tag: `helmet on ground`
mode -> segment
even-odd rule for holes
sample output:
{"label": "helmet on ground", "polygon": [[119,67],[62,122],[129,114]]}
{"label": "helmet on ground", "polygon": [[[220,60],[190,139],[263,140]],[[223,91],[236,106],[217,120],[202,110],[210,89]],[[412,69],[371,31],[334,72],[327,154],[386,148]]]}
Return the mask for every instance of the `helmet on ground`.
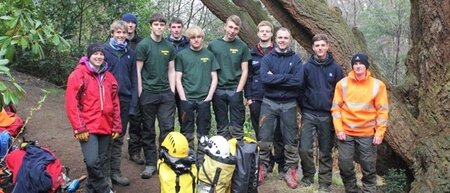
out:
{"label": "helmet on ground", "polygon": [[226,158],[230,156],[230,149],[228,141],[222,136],[214,136],[210,138],[209,138],[207,147],[205,149],[211,153],[212,155],[217,156],[222,158]]}
{"label": "helmet on ground", "polygon": [[176,158],[184,158],[188,156],[189,156],[189,145],[187,140],[185,136],[178,132],[173,131],[168,134],[163,141],[160,147],[164,147],[167,151],[170,156]]}

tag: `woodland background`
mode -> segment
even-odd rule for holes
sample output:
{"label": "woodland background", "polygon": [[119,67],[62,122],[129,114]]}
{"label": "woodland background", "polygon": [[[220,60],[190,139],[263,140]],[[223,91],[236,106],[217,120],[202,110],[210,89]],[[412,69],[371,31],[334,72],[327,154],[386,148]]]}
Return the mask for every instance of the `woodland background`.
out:
{"label": "woodland background", "polygon": [[327,33],[333,42],[331,48],[337,61],[348,71],[351,54],[358,51],[368,52],[371,59],[371,70],[377,78],[383,79],[388,85],[390,105],[390,124],[385,143],[379,148],[378,169],[380,175],[386,174],[390,168],[403,168],[408,177],[408,192],[450,192],[450,123],[448,118],[450,114],[450,36],[450,0],[254,0],[161,0],[133,1],[63,0],[59,1],[43,0],[5,0],[0,3],[0,73],[8,79],[0,82],[1,101],[18,103],[24,91],[11,74],[10,69],[21,71],[49,81],[63,88],[68,74],[73,68],[79,56],[84,54],[86,46],[92,42],[104,42],[108,36],[109,25],[123,14],[129,12],[139,15],[138,34],[142,37],[149,35],[148,18],[153,13],[162,12],[169,21],[172,16],[183,18],[186,28],[193,24],[202,26],[206,33],[206,42],[222,35],[223,20],[231,14],[238,14],[244,20],[240,36],[250,47],[256,43],[256,25],[262,20],[269,20],[275,23],[277,27],[282,26],[290,29],[295,40],[294,47],[306,59],[311,52],[311,37],[317,33]]}

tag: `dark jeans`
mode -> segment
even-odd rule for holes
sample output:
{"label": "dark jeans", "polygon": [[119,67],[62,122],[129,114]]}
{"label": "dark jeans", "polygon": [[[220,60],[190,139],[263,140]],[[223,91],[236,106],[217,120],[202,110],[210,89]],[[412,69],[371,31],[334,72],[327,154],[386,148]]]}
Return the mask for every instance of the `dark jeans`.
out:
{"label": "dark jeans", "polygon": [[104,135],[90,134],[87,142],[80,142],[82,152],[84,157],[84,161],[86,165],[88,176],[85,191],[89,193],[110,193],[110,188],[106,180],[105,171],[110,169],[103,166],[107,159],[107,155],[108,147],[110,143],[111,139],[111,135]]}
{"label": "dark jeans", "polygon": [[120,171],[121,163],[121,159],[123,140],[124,136],[126,135],[128,122],[129,112],[130,103],[128,102],[121,101],[120,104],[120,114],[122,126],[122,132],[117,139],[111,141],[108,151],[108,156],[109,160],[110,161],[105,164],[110,166],[110,173],[108,173],[108,176],[111,176],[113,174],[121,174],[121,169]]}
{"label": "dark jeans", "polygon": [[162,143],[163,140],[168,133],[174,130],[174,119],[175,103],[174,94],[170,90],[165,92],[155,94],[143,91],[140,98],[140,103],[144,119],[142,134],[143,147],[146,164],[152,166],[156,166],[157,154],[156,142],[155,121],[157,116],[160,130],[159,143]]}
{"label": "dark jeans", "polygon": [[313,154],[313,145],[315,137],[317,133],[319,152],[318,156],[319,158],[319,184],[328,186],[331,185],[332,175],[332,150],[334,142],[334,131],[331,114],[328,116],[318,116],[311,114],[307,113],[303,113],[302,118],[302,124],[300,132],[300,139],[299,152],[301,160],[301,164],[303,171],[303,176],[310,181],[313,182],[313,178],[316,172]]}
{"label": "dark jeans", "polygon": [[243,135],[243,126],[245,118],[245,108],[243,102],[242,92],[236,92],[233,90],[227,90],[217,89],[213,97],[213,106],[216,120],[217,124],[217,134],[222,136],[228,139],[233,138],[242,139]]}
{"label": "dark jeans", "polygon": [[279,103],[275,101],[264,98],[262,103],[261,110],[260,121],[261,125],[258,138],[259,142],[260,150],[260,156],[262,164],[267,168],[269,166],[270,156],[270,152],[273,141],[274,131],[275,133],[277,119],[280,119],[281,130],[284,147],[285,170],[293,167],[297,168],[298,163],[299,159],[297,152],[297,136],[298,132],[297,125],[297,116],[296,101],[289,102],[285,103]]}
{"label": "dark jeans", "polygon": [[[274,161],[275,162],[279,164],[278,165],[279,169],[283,167],[284,163],[284,156],[283,154],[284,150],[284,146],[282,138],[280,123],[280,119],[276,119],[277,123],[274,135],[274,140],[273,145],[274,149],[274,153],[270,155],[270,161],[272,165]],[[258,138],[258,132],[260,127],[259,124],[259,120],[261,108],[262,101],[257,100],[253,100],[253,103],[249,105],[251,123],[253,128],[255,132],[256,138]]]}
{"label": "dark jeans", "polygon": [[129,135],[128,148],[128,153],[131,157],[131,155],[140,154],[142,146],[143,146],[142,141],[143,120],[142,111],[140,107],[138,107],[135,115],[130,115],[129,118],[129,127],[128,131]]}
{"label": "dark jeans", "polygon": [[363,176],[361,180],[363,184],[363,193],[376,193],[376,165],[377,153],[376,146],[372,144],[373,140],[373,136],[369,137],[363,137],[349,136],[347,135],[345,141],[338,141],[339,161],[340,174],[344,184],[345,188],[348,193],[358,192],[356,176],[354,169],[354,159],[355,151],[358,151],[360,155],[360,163]]}
{"label": "dark jeans", "polygon": [[202,101],[200,102],[184,101],[180,101],[181,116],[182,120],[181,129],[181,133],[188,139],[190,148],[194,150],[194,141],[195,125],[197,125],[197,130],[198,136],[208,136],[211,125],[211,118],[210,101],[206,102]]}

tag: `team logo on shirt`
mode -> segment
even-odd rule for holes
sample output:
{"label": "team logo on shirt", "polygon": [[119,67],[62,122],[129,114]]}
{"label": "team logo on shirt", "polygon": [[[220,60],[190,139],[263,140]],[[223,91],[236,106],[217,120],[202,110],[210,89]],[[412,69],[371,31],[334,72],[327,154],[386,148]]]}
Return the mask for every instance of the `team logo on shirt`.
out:
{"label": "team logo on shirt", "polygon": [[209,60],[209,58],[205,57],[204,58],[200,58],[200,59],[203,63],[207,63]]}
{"label": "team logo on shirt", "polygon": [[239,49],[231,48],[230,47],[230,52],[233,54],[237,54],[235,53],[239,52]]}
{"label": "team logo on shirt", "polygon": [[161,54],[165,56],[166,56],[171,52],[168,50],[161,50]]}
{"label": "team logo on shirt", "polygon": [[259,63],[259,61],[252,61],[253,66],[254,65]]}

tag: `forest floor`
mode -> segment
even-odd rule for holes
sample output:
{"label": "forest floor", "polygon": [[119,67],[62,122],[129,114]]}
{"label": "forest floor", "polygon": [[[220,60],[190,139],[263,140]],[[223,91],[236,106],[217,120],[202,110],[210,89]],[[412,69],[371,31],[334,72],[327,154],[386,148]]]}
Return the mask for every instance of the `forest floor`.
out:
{"label": "forest floor", "polygon": [[[50,83],[22,73],[14,72],[13,74],[18,84],[22,86],[26,92],[25,96],[21,98],[19,103],[16,107],[20,116],[25,119],[30,116],[31,109],[38,106],[38,101],[47,93],[42,90],[46,90],[48,94],[40,109],[34,111],[27,125],[25,131],[19,138],[23,137],[27,140],[37,141],[42,146],[48,147],[54,151],[64,165],[70,169],[70,177],[75,178],[87,173],[84,164],[80,146],[73,136],[71,127],[66,116],[64,98],[64,90]],[[149,192],[153,193],[160,192],[158,176],[154,176],[150,179],[141,179],[140,174],[143,169],[143,165],[136,165],[128,159],[127,147],[123,147],[122,160],[122,173],[130,179],[131,184],[125,187],[114,185],[114,189],[119,193],[134,193]],[[274,173],[269,175],[268,180],[258,188],[260,193],[277,193],[304,192],[308,193],[317,192],[318,186],[316,181],[314,186],[303,188],[300,187],[294,190],[288,188],[278,174]],[[333,173],[333,178],[332,192],[344,192],[337,168],[336,166]],[[127,145],[125,141],[124,146]]]}

